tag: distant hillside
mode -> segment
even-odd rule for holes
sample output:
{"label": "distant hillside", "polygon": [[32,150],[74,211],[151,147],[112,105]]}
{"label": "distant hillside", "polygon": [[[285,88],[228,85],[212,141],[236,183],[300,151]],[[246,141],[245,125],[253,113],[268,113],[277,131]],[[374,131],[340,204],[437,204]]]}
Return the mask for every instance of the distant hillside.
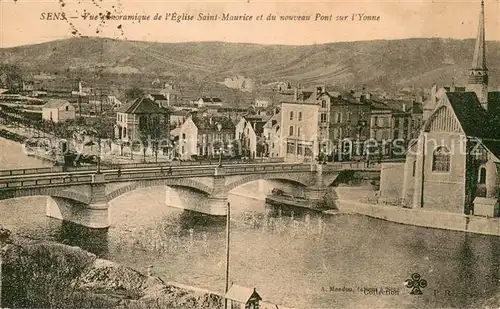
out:
{"label": "distant hillside", "polygon": [[[361,85],[387,87],[415,86],[428,88],[433,82],[450,83],[454,76],[457,84],[465,83],[467,70],[472,60],[474,40],[428,39],[415,39],[338,43],[304,46],[265,45],[215,42],[183,43],[162,43],[123,41],[110,39],[88,38],[74,38],[46,43],[10,48],[0,49],[0,62],[15,63],[37,71],[72,70],[95,71],[98,66],[104,67],[104,71],[118,74],[132,74],[143,73],[161,76],[174,76],[202,82],[206,80],[221,82],[239,75],[253,80],[257,86],[280,80],[287,80],[299,82],[305,85],[323,82],[344,86]],[[500,82],[500,42],[487,42],[488,65],[490,72],[490,86],[497,88]]]}

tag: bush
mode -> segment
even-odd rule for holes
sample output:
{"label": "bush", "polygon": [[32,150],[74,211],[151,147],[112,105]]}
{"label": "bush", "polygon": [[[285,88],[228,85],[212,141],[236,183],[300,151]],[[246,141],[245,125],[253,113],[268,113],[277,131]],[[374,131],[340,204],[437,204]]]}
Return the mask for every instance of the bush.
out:
{"label": "bush", "polygon": [[6,307],[39,308],[62,308],[74,305],[74,298],[80,278],[91,266],[96,257],[80,249],[57,244],[41,243],[29,243],[22,245],[10,245],[5,255],[3,271],[3,303]]}

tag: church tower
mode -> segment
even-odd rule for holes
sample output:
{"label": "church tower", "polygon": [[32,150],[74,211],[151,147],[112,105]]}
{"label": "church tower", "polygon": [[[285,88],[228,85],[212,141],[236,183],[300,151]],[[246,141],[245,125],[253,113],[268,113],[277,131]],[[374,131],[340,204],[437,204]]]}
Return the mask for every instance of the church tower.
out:
{"label": "church tower", "polygon": [[485,41],[484,5],[484,0],[482,0],[481,5],[477,35],[472,66],[469,72],[468,84],[465,91],[475,92],[483,108],[487,109],[488,105],[488,76],[486,64]]}

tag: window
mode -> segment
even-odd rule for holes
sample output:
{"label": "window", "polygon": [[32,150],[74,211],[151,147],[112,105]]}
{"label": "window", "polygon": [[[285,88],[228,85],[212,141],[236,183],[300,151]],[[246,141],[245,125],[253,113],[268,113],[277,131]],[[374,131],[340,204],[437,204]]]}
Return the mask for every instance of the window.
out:
{"label": "window", "polygon": [[123,128],[123,137],[126,138],[127,136],[127,128]]}
{"label": "window", "polygon": [[186,139],[186,135],[184,132],[182,135],[182,139]]}
{"label": "window", "polygon": [[293,126],[290,126],[289,129],[289,136],[293,136]]}
{"label": "window", "polygon": [[450,168],[450,154],[449,150],[445,147],[444,146],[440,146],[434,151],[433,156],[432,167],[432,171],[437,172],[449,172]]}
{"label": "window", "polygon": [[323,109],[327,108],[327,105],[326,100],[322,100],[321,106]]}
{"label": "window", "polygon": [[290,111],[290,120],[293,120],[293,111]]}
{"label": "window", "polygon": [[298,116],[298,120],[301,121],[302,119],[302,112],[299,112]]}
{"label": "window", "polygon": [[478,182],[480,184],[485,184],[486,182],[486,168],[482,167],[479,169]]}
{"label": "window", "polygon": [[337,113],[337,121],[335,122],[340,123],[342,118],[342,114],[340,113],[341,112]]}
{"label": "window", "polygon": [[66,106],[65,109],[67,111],[69,111],[69,106]]}
{"label": "window", "polygon": [[296,154],[295,144],[292,142],[287,142],[287,153],[290,154]]}
{"label": "window", "polygon": [[297,132],[297,136],[299,136],[300,138],[301,134],[301,127],[298,127]]}
{"label": "window", "polygon": [[415,177],[416,171],[416,161],[417,160],[413,161],[412,172],[412,176]]}
{"label": "window", "polygon": [[400,131],[396,130],[394,132],[394,137],[395,139],[399,138],[399,132]]}
{"label": "window", "polygon": [[326,113],[322,113],[320,116],[320,122],[322,123],[326,123],[327,121],[327,115]]}

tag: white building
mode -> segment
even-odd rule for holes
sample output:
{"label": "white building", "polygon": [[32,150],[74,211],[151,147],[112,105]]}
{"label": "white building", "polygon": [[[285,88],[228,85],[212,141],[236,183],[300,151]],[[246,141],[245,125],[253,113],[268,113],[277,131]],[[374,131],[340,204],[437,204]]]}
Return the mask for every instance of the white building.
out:
{"label": "white building", "polygon": [[257,108],[267,108],[269,106],[269,102],[270,100],[266,98],[256,98],[253,104],[254,107]]}
{"label": "white building", "polygon": [[284,157],[286,161],[302,161],[306,159],[313,160],[318,154],[319,146],[319,128],[318,123],[320,106],[314,103],[292,102],[283,102],[281,105],[281,135],[280,140],[281,146],[280,153],[280,157]]}
{"label": "white building", "polygon": [[74,106],[66,100],[56,99],[51,99],[43,106],[42,111],[42,118],[45,120],[49,120],[54,122],[58,122],[65,121],[71,119],[75,119],[76,115]]}
{"label": "white building", "polygon": [[267,144],[267,152],[270,157],[279,157],[281,153],[281,139],[280,141],[281,133],[281,114],[282,113],[278,112],[269,119],[266,123],[263,128],[263,135]]}
{"label": "white building", "polygon": [[200,97],[196,102],[198,106],[198,108],[211,107],[222,107],[222,101],[220,98],[214,97]]}
{"label": "white building", "polygon": [[194,155],[198,155],[198,151],[197,147],[198,141],[198,128],[190,116],[179,126],[171,131],[171,136],[177,139],[176,150],[178,157],[185,160],[190,158]]}
{"label": "white building", "polygon": [[[258,156],[263,156],[267,151],[263,148],[264,144],[262,139],[263,137],[263,129],[266,123],[259,117],[242,117],[236,126],[235,137],[239,140],[241,147],[243,151],[243,156],[254,158]],[[259,143],[263,147],[258,147]]]}

